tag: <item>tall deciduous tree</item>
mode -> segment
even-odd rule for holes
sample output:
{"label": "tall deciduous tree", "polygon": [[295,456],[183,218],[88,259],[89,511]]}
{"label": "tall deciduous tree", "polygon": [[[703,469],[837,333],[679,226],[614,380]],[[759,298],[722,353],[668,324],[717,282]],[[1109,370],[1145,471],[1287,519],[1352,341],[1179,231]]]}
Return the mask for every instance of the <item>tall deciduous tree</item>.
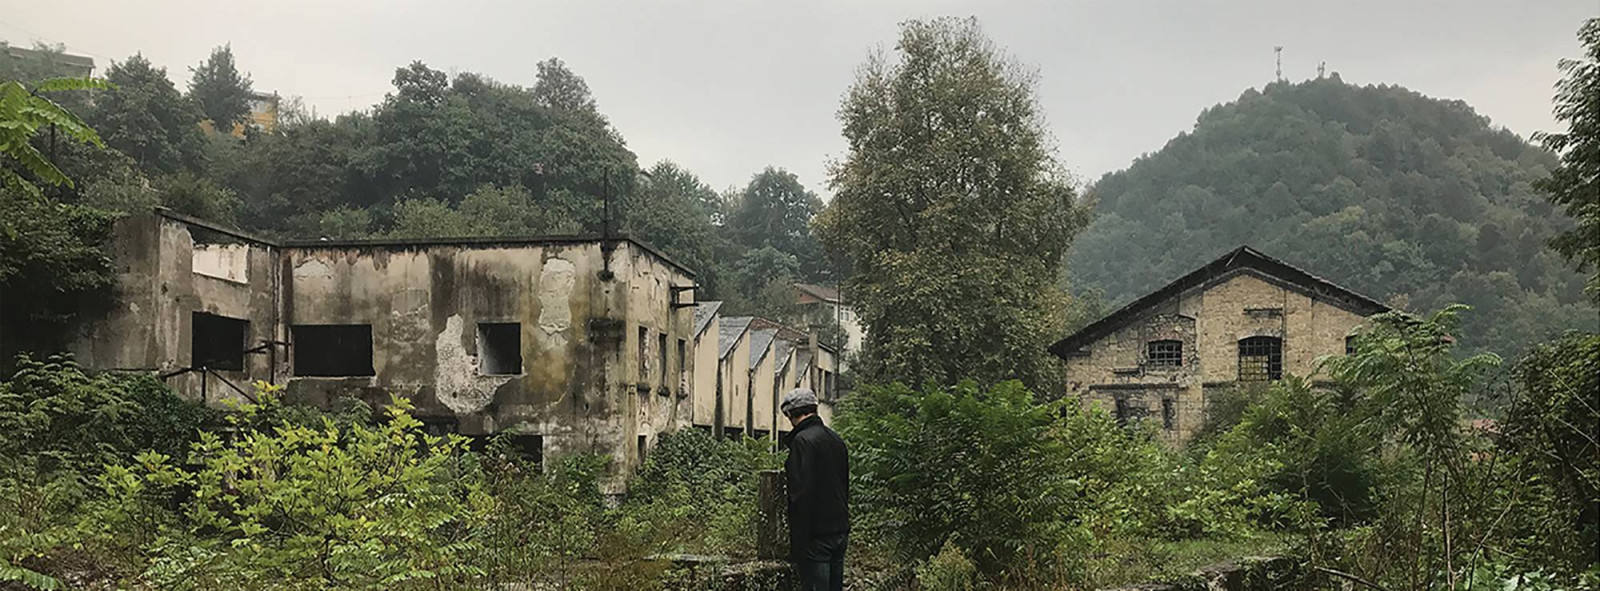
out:
{"label": "tall deciduous tree", "polygon": [[927,380],[949,384],[967,377],[989,383],[1016,376],[1035,386],[1050,386],[1057,366],[1045,358],[1043,345],[1063,328],[1065,298],[1055,281],[1061,257],[1084,220],[1074,193],[1051,154],[1050,138],[1034,97],[1034,77],[992,44],[974,20],[943,19],[903,23],[894,61],[877,54],[862,67],[839,112],[849,154],[831,167],[831,184],[836,196],[816,224],[824,244],[844,257],[854,270],[849,285],[867,330],[863,368],[869,378],[917,383]]}
{"label": "tall deciduous tree", "polygon": [[537,81],[532,91],[537,102],[542,106],[559,111],[582,113],[597,113],[596,103],[585,80],[567,68],[564,62],[558,58],[552,57],[537,64]]}
{"label": "tall deciduous tree", "polygon": [[237,70],[230,44],[214,48],[208,59],[195,68],[190,68],[192,76],[189,86],[189,97],[197,106],[205,118],[211,121],[215,130],[220,133],[230,133],[236,123],[247,123],[250,112],[250,102],[252,94],[252,82],[248,75],[243,75]]}
{"label": "tall deciduous tree", "polygon": [[194,169],[199,167],[203,159],[204,138],[198,125],[201,115],[191,102],[179,92],[168,78],[165,68],[157,68],[139,53],[122,62],[115,63],[108,69],[106,79],[116,87],[95,97],[94,107],[87,118],[110,146],[132,158],[145,173],[173,173],[185,168]]}
{"label": "tall deciduous tree", "polygon": [[743,248],[751,250],[771,247],[793,256],[799,264],[798,274],[801,278],[814,281],[830,279],[827,264],[822,252],[811,231],[810,222],[825,206],[817,195],[805,188],[794,174],[784,169],[770,166],[755,175],[740,194],[727,223],[730,234]]}
{"label": "tall deciduous tree", "polygon": [[1562,60],[1561,69],[1567,74],[1557,87],[1555,116],[1568,125],[1568,132],[1541,134],[1544,145],[1562,156],[1561,164],[1549,178],[1541,180],[1536,186],[1548,193],[1551,202],[1564,207],[1567,213],[1576,220],[1578,226],[1552,239],[1552,247],[1577,264],[1581,270],[1592,270],[1586,289],[1592,299],[1600,303],[1600,17],[1586,20],[1578,33],[1587,53],[1582,59]]}

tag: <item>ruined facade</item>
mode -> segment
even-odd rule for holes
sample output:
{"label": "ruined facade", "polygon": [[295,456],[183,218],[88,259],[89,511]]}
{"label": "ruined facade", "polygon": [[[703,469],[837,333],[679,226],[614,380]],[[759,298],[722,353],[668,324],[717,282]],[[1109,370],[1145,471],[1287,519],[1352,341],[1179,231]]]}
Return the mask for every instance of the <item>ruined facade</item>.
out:
{"label": "ruined facade", "polygon": [[1052,345],[1051,351],[1066,361],[1067,395],[1107,410],[1121,421],[1151,421],[1164,439],[1178,444],[1192,438],[1204,422],[1207,403],[1230,389],[1276,380],[1287,374],[1312,377],[1319,357],[1346,354],[1347,338],[1368,316],[1389,310],[1385,305],[1243,246]]}
{"label": "ruined facade", "polygon": [[179,393],[210,403],[253,396],[249,384],[256,380],[285,384],[290,399],[328,406],[340,396],[355,396],[374,404],[388,404],[391,394],[411,399],[429,430],[476,435],[508,433],[533,456],[593,451],[611,455],[620,469],[638,464],[660,434],[691,424],[693,412],[695,319],[692,272],[644,244],[627,238],[576,238],[331,241],[271,241],[164,211],[119,220],[115,232],[114,258],[120,281],[114,310],[85,329],[74,348],[80,362],[91,368],[159,371]]}

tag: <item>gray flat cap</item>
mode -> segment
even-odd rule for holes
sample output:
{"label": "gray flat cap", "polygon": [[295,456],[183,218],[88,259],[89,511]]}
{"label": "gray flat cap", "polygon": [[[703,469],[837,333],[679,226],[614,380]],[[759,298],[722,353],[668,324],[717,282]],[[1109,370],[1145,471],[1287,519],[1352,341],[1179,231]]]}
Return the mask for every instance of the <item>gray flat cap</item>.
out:
{"label": "gray flat cap", "polygon": [[787,415],[793,409],[806,406],[814,406],[818,405],[818,400],[815,394],[812,390],[805,388],[797,388],[790,391],[784,395],[780,403],[780,411]]}

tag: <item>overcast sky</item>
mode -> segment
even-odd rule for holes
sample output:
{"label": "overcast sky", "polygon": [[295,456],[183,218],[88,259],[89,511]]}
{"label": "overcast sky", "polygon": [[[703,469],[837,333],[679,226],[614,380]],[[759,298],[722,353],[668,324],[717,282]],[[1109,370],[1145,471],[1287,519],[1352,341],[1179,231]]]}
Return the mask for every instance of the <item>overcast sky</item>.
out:
{"label": "overcast sky", "polygon": [[63,42],[71,52],[94,56],[100,69],[137,51],[164,67],[180,87],[212,47],[231,42],[240,68],[252,74],[256,89],[303,97],[323,115],[368,107],[389,91],[393,69],[417,59],[447,71],[478,71],[504,82],[532,85],[537,61],[556,55],[587,80],[603,112],[612,119],[645,166],[664,158],[675,160],[719,189],[742,184],[766,164],[786,167],[824,196],[826,163],[845,149],[834,114],[842,94],[872,47],[891,47],[902,20],[946,15],[977,16],[994,41],[1040,73],[1039,99],[1058,141],[1061,161],[1087,181],[1128,164],[1192,125],[1199,111],[1273,79],[1273,46],[1282,44],[1284,76],[1292,81],[1314,76],[1319,61],[1351,83],[1397,83],[1436,97],[1462,98],[1496,123],[1523,135],[1555,127],[1549,108],[1558,59],[1581,53],[1574,33],[1583,19],[1600,13],[1600,0],[1310,1],[899,1],[537,1],[430,0],[220,2],[216,1],[0,0],[0,40]]}

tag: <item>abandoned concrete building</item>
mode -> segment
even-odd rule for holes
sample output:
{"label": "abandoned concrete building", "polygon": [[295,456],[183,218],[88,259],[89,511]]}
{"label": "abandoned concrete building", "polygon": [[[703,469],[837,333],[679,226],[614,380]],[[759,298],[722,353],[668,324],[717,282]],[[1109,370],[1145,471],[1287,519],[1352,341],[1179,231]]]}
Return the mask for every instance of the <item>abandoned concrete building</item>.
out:
{"label": "abandoned concrete building", "polygon": [[790,429],[789,423],[777,413],[777,401],[787,390],[804,387],[816,391],[820,400],[819,415],[831,421],[833,404],[838,398],[836,378],[840,356],[833,348],[819,343],[816,336],[768,319],[753,317],[726,317],[721,315],[722,302],[700,302],[695,311],[695,383],[693,391],[692,424],[719,433],[746,434],[756,438],[774,438]]}
{"label": "abandoned concrete building", "polygon": [[1319,357],[1346,354],[1350,334],[1370,316],[1390,309],[1381,303],[1247,247],[1240,247],[1051,345],[1050,351],[1066,361],[1067,394],[1111,412],[1120,422],[1154,421],[1162,438],[1173,443],[1184,443],[1195,435],[1204,421],[1207,402],[1229,390],[1254,383],[1274,381],[1286,374],[1311,376]]}
{"label": "abandoned concrete building", "polygon": [[[114,231],[113,259],[120,279],[114,307],[106,316],[85,326],[72,349],[89,369],[158,371],[177,392],[208,403],[252,397],[253,380],[283,384],[288,399],[327,406],[343,395],[385,405],[393,394],[411,399],[429,431],[481,435],[505,433],[536,458],[575,451],[611,454],[620,469],[637,465],[661,434],[692,425],[771,429],[770,403],[749,400],[750,385],[773,380],[748,374],[751,363],[771,370],[773,362],[752,354],[746,338],[734,391],[718,391],[719,358],[704,359],[700,334],[717,322],[716,308],[693,302],[694,273],[646,244],[623,236],[329,241],[273,241],[163,210],[119,220]],[[705,395],[721,405],[706,411],[698,406]]]}

